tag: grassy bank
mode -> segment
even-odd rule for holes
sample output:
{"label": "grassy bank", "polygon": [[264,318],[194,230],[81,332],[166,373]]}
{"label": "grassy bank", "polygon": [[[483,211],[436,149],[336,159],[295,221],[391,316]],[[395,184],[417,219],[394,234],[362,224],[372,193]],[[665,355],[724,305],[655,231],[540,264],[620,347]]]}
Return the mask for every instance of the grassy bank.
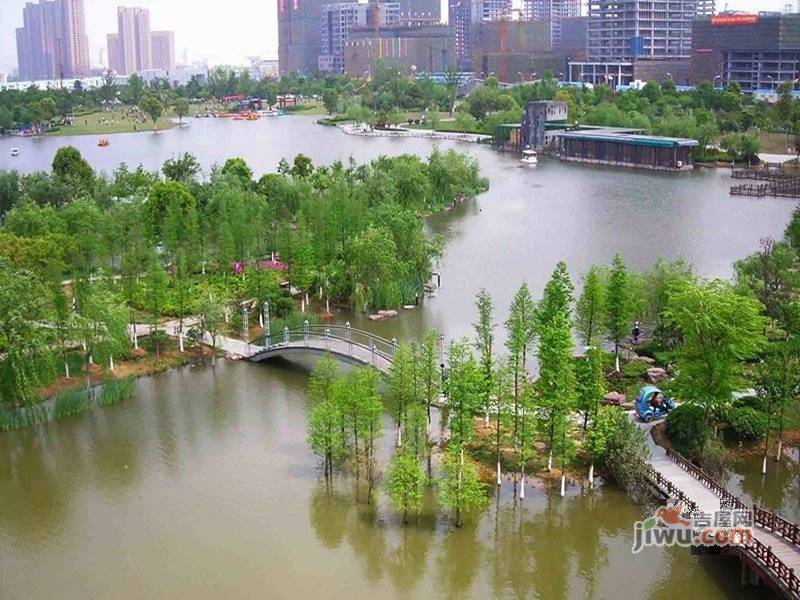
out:
{"label": "grassy bank", "polygon": [[[153,130],[153,123],[148,119],[133,113],[127,108],[117,108],[107,111],[100,111],[84,114],[75,114],[75,124],[60,126],[48,132],[47,136],[98,135],[107,135],[121,133],[148,132]],[[170,111],[156,121],[156,130],[166,130],[178,125],[172,120],[175,116]]]}

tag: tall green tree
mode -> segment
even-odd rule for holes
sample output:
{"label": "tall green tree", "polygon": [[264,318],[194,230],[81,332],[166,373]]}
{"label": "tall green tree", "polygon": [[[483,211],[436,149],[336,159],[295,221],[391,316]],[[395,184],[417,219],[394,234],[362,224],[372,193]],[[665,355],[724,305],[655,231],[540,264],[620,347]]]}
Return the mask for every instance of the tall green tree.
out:
{"label": "tall green tree", "polygon": [[619,350],[630,328],[633,315],[633,302],[630,277],[628,270],[621,256],[617,254],[614,258],[608,280],[606,294],[606,330],[608,339],[614,344],[614,350],[617,361],[616,367],[619,371]]}
{"label": "tall green tree", "polygon": [[492,299],[488,292],[482,288],[479,292],[476,299],[476,305],[478,312],[478,320],[473,325],[476,338],[476,346],[479,356],[479,360],[483,374],[483,392],[484,426],[488,428],[491,396],[493,385],[493,367],[494,363],[493,352],[494,335],[493,330],[495,326],[492,320]]}
{"label": "tall green tree", "polygon": [[584,277],[582,292],[576,304],[575,328],[584,346],[592,346],[598,343],[601,336],[605,314],[605,291],[601,274],[599,268],[592,266]]}
{"label": "tall green tree", "polygon": [[755,299],[737,294],[730,284],[715,280],[709,281],[686,282],[672,294],[665,312],[665,319],[681,334],[682,342],[677,351],[677,375],[673,384],[676,394],[685,401],[700,405],[705,411],[707,425],[713,424],[723,408],[730,403],[732,394],[744,386],[742,375],[743,361],[753,358],[765,345],[764,329],[765,321],[761,315],[762,305]]}
{"label": "tall green tree", "polygon": [[393,505],[403,516],[403,524],[408,523],[409,512],[418,512],[421,507],[425,478],[425,474],[417,456],[408,449],[399,449],[395,454],[389,465],[386,478],[386,488]]}
{"label": "tall green tree", "polygon": [[583,428],[586,433],[589,424],[591,424],[587,436],[589,440],[588,447],[591,459],[589,473],[589,479],[590,487],[593,487],[595,462],[598,454],[602,452],[601,445],[605,439],[605,432],[593,431],[603,425],[598,420],[598,413],[603,396],[606,390],[606,382],[603,371],[601,350],[595,347],[590,347],[587,351],[584,359],[578,361],[576,369],[576,406],[583,415]]}

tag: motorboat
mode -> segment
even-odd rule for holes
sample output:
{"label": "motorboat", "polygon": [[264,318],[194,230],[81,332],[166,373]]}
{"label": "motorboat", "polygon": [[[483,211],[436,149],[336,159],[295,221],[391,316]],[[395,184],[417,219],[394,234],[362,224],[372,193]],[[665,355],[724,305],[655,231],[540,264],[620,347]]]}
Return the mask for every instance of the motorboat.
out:
{"label": "motorboat", "polygon": [[97,145],[100,147],[106,147],[110,145],[110,141],[106,138],[102,138],[98,140]]}
{"label": "motorboat", "polygon": [[537,152],[531,149],[523,150],[522,155],[521,162],[525,164],[534,165],[538,164],[538,159]]}
{"label": "motorboat", "polygon": [[11,149],[11,156],[14,157],[18,156],[20,153],[20,152],[19,148],[15,147],[14,147],[12,148]]}

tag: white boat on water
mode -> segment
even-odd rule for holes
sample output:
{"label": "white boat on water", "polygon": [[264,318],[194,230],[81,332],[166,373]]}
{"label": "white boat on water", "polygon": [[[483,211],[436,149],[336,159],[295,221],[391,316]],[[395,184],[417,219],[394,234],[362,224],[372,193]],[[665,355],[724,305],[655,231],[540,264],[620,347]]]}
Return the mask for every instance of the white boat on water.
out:
{"label": "white boat on water", "polygon": [[523,151],[521,160],[524,164],[535,165],[538,163],[538,158],[536,150],[527,149]]}
{"label": "white boat on water", "polygon": [[14,157],[19,155],[20,153],[20,152],[19,148],[15,147],[14,146],[11,150],[11,156]]}

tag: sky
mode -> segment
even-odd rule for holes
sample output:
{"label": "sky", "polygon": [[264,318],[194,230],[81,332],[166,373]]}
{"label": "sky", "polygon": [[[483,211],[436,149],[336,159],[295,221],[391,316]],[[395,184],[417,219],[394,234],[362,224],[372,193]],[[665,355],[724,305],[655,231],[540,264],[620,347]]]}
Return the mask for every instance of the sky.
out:
{"label": "sky", "polygon": [[[116,31],[116,8],[119,4],[150,8],[151,30],[168,29],[175,31],[176,56],[180,62],[186,49],[190,61],[205,60],[212,64],[240,64],[246,62],[246,57],[255,55],[270,58],[277,58],[277,45],[276,0],[131,0],[127,2],[118,0],[84,0],[92,65],[99,64],[101,49],[105,50],[107,33]],[[26,0],[0,0],[0,71],[10,73],[17,65],[15,29],[22,25],[22,10]],[[717,0],[718,9],[740,10],[744,11],[781,10],[786,3],[794,0]]]}

